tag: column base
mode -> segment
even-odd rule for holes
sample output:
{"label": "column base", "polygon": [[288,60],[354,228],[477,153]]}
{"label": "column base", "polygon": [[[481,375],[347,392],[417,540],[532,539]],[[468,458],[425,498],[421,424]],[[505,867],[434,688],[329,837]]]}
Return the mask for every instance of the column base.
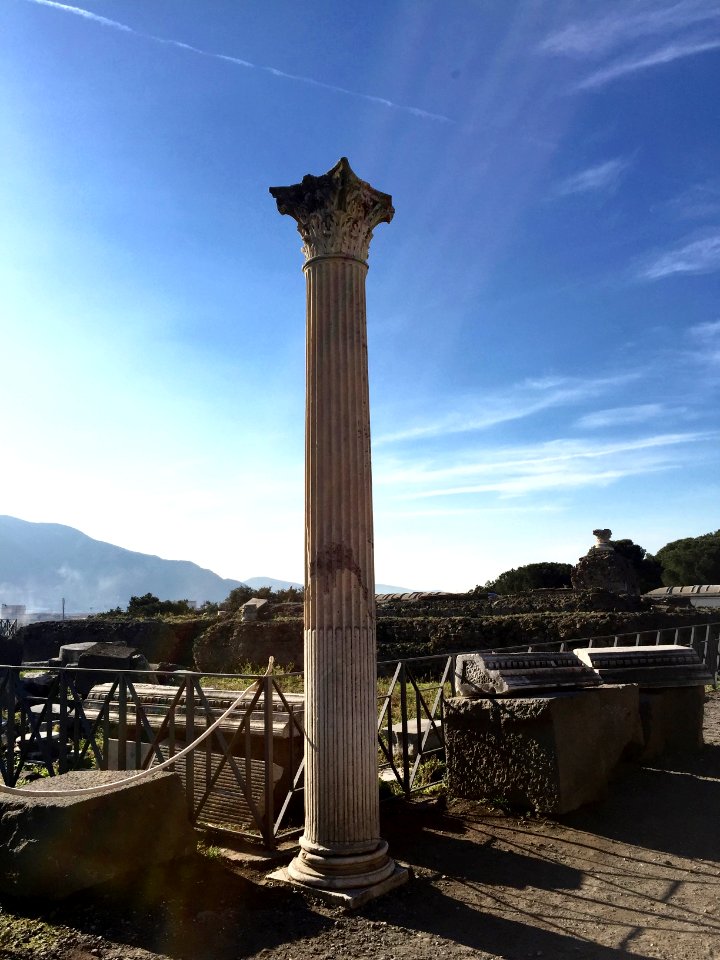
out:
{"label": "column base", "polygon": [[313,843],[302,837],[300,841],[301,850],[288,866],[271,874],[269,878],[291,883],[329,902],[351,908],[361,904],[407,882],[409,875],[407,868],[397,866],[388,855],[388,844],[382,839],[364,842],[337,844],[336,848],[323,846]]}
{"label": "column base", "polygon": [[368,902],[383,895],[388,892],[407,883],[410,878],[410,870],[391,861],[393,868],[392,872],[384,879],[369,886],[339,889],[332,889],[309,885],[296,880],[291,875],[288,868],[281,868],[269,874],[268,879],[289,884],[301,891],[332,906],[349,910],[358,909]]}

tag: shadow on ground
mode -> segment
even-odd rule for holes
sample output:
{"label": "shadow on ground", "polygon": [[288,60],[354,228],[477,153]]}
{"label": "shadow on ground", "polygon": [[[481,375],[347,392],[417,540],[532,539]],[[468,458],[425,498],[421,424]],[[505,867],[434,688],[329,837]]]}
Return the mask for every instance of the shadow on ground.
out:
{"label": "shadow on ground", "polygon": [[185,860],[128,877],[94,890],[76,894],[40,911],[32,909],[32,903],[20,901],[7,902],[5,907],[16,916],[26,916],[64,925],[88,936],[101,935],[106,942],[116,944],[120,953],[125,948],[139,948],[181,960],[228,960],[253,954],[264,948],[273,948],[295,938],[316,936],[332,921],[308,908],[302,897],[287,890],[264,887],[235,873],[221,862],[198,855]]}
{"label": "shadow on ground", "polygon": [[634,769],[613,787],[606,802],[562,818],[562,823],[591,834],[693,860],[720,862],[720,834],[717,828],[717,812],[720,808],[720,745],[707,745],[696,754],[665,757],[656,763]]}
{"label": "shadow on ground", "polygon": [[288,887],[269,887],[232,871],[224,862],[200,855],[89,893],[79,894],[41,912],[8,903],[9,912],[43,918],[92,937],[99,934],[124,957],[137,947],[178,960],[236,960],[265,951],[272,957],[337,957],[394,956],[404,959],[436,956],[435,937],[457,945],[458,950],[483,952],[507,960],[534,957],[557,960],[616,960],[628,956],[695,960],[716,955],[714,944],[720,942],[720,834],[717,830],[717,812],[720,808],[720,746],[711,744],[696,755],[666,758],[646,767],[629,767],[602,803],[554,821],[508,815],[466,802],[448,807],[435,801],[384,806],[382,830],[396,858],[413,866],[417,877],[410,885],[367,905],[359,914],[344,919]]}

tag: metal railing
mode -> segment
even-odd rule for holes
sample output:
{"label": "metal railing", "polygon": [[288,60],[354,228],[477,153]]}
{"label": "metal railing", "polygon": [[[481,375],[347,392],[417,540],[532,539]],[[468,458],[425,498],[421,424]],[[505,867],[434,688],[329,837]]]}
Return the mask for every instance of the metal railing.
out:
{"label": "metal railing", "polygon": [[[0,666],[0,777],[7,786],[15,786],[29,775],[54,775],[85,767],[142,770],[169,759],[207,730],[247,684],[254,686],[221,727],[174,765],[182,781],[193,824],[255,836],[268,848],[301,829],[304,774],[303,694],[287,692],[289,686],[298,686],[300,674],[257,676],[202,675],[189,672],[170,674],[89,670],[74,667],[42,668],[46,679],[39,685],[37,668]],[[378,664],[378,754],[381,779],[404,796],[426,789],[441,774],[445,753],[443,704],[455,692],[454,653]],[[579,646],[624,646],[677,643],[694,647],[717,682],[720,665],[720,622],[707,624],[500,648],[504,651],[571,650]],[[214,686],[220,679],[238,689],[234,692]]]}
{"label": "metal railing", "polygon": [[[275,676],[232,676],[237,691],[217,690],[211,684],[217,677],[186,672],[170,675],[132,671],[104,671],[67,667],[44,670],[41,682],[37,670],[4,666],[0,670],[0,776],[7,787],[16,787],[28,776],[51,776],[82,768],[142,770],[169,759],[209,728],[248,684],[254,687],[220,727],[173,766],[183,782],[190,818],[193,824],[255,835],[268,847],[274,847],[279,837],[301,827],[288,822],[295,796],[303,792],[303,743],[302,706],[295,695],[284,692]],[[157,678],[173,678],[173,686],[156,684]]]}
{"label": "metal railing", "polygon": [[2,618],[0,621],[0,639],[5,638],[11,638],[15,636],[17,632],[17,620],[15,619]]}
{"label": "metal railing", "polygon": [[[378,724],[381,778],[391,781],[406,796],[429,788],[436,770],[431,768],[429,778],[426,772],[428,762],[444,761],[444,697],[455,693],[454,661],[456,654],[379,663],[379,671],[391,677],[387,691],[379,695],[380,712]],[[589,638],[539,642],[495,649],[505,652],[570,651],[578,647],[607,647],[676,644],[693,647],[712,675],[717,686],[720,673],[720,622],[699,625],[690,625]],[[488,652],[488,648],[476,648],[475,652]]]}
{"label": "metal railing", "polygon": [[571,639],[563,641],[535,642],[525,645],[502,648],[504,652],[529,652],[546,650],[571,651],[578,647],[607,647],[675,644],[693,647],[714,678],[716,685],[720,676],[720,621],[698,625],[685,625],[588,638]]}
{"label": "metal railing", "polygon": [[[406,796],[430,786],[425,766],[429,760],[442,764],[445,755],[443,706],[445,697],[455,693],[454,655],[445,654],[404,660],[378,663],[378,701],[379,707],[378,730],[379,766],[381,780],[394,785]],[[439,767],[433,766],[430,778],[437,776]]]}

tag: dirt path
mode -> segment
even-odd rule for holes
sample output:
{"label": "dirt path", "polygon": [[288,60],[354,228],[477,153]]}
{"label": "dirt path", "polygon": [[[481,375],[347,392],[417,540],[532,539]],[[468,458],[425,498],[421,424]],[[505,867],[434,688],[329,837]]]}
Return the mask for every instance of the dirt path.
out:
{"label": "dirt path", "polygon": [[630,768],[602,804],[555,821],[509,817],[467,803],[445,806],[430,800],[385,810],[383,828],[394,855],[414,867],[415,879],[410,885],[365,907],[358,915],[344,915],[307,900],[290,888],[263,886],[262,873],[236,875],[222,861],[203,858],[137,879],[131,889],[77,897],[58,908],[23,915],[19,907],[4,902],[0,920],[0,958],[18,960],[225,960],[256,957],[265,960],[321,960],[332,957],[381,960],[436,960],[440,958],[575,958],[605,960],[629,956],[686,960],[720,957],[720,695],[714,693],[706,706],[706,747],[697,756],[669,759],[647,768]]}

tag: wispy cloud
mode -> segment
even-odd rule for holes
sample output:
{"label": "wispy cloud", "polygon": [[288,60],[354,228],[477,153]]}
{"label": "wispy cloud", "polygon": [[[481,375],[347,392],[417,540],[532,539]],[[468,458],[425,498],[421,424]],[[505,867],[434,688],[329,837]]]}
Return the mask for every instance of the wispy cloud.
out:
{"label": "wispy cloud", "polygon": [[641,376],[639,371],[608,377],[591,379],[559,377],[523,381],[504,392],[455,399],[453,409],[434,419],[424,418],[422,422],[376,437],[374,442],[376,446],[396,442],[483,430],[500,424],[525,418],[549,409],[587,400],[613,390]]}
{"label": "wispy cloud", "polygon": [[83,8],[61,3],[56,0],[24,0],[31,4],[52,8],[87,20],[108,28],[128,33],[146,40],[186,51],[201,56],[223,61],[241,67],[266,73],[278,78],[316,87],[321,89],[373,103],[423,119],[446,123],[455,124],[455,120],[442,114],[434,113],[417,107],[400,104],[385,98],[352,90],[305,76],[292,74],[267,65],[258,64],[236,57],[202,49],[180,41],[138,31],[122,23],[96,14]]}
{"label": "wispy cloud", "polygon": [[538,47],[542,53],[573,58],[582,61],[604,61],[603,65],[577,84],[576,89],[590,89],[598,87],[632,73],[718,49],[720,44],[716,29],[720,23],[720,9],[714,0],[642,0],[631,5],[613,5],[608,8],[611,12],[599,17],[572,22],[546,37]]}
{"label": "wispy cloud", "polygon": [[126,25],[99,15],[85,9],[66,4],[61,3],[56,0],[26,0],[37,5],[49,7],[61,10],[114,29],[132,33],[137,33],[133,29]]}
{"label": "wispy cloud", "polygon": [[692,326],[689,331],[692,336],[706,343],[710,342],[715,343],[720,340],[720,320],[715,321],[705,322]]}
{"label": "wispy cloud", "polygon": [[689,240],[674,249],[655,256],[641,268],[638,274],[639,279],[654,280],[678,274],[701,274],[710,273],[720,270],[720,232],[715,232],[693,240]]}
{"label": "wispy cloud", "polygon": [[598,429],[642,423],[666,414],[665,408],[660,404],[641,404],[634,406],[616,407],[598,411],[579,418],[576,424],[579,428],[590,429]]}
{"label": "wispy cloud", "polygon": [[664,3],[657,0],[634,4],[632,13],[627,6],[613,8],[612,12],[602,17],[569,24],[544,39],[539,48],[549,52],[580,57],[592,56],[597,57],[613,51],[618,47],[641,39],[655,37],[671,31],[695,27],[720,20],[720,12],[716,3],[705,0],[672,0]]}
{"label": "wispy cloud", "polygon": [[575,194],[598,191],[612,191],[617,187],[624,172],[631,162],[630,158],[618,157],[590,167],[568,177],[556,185],[551,192],[551,197],[563,197]]}
{"label": "wispy cloud", "polygon": [[698,344],[698,348],[694,355],[694,359],[706,364],[720,364],[720,320],[697,324],[691,327],[689,331],[691,338]]}
{"label": "wispy cloud", "polygon": [[648,54],[617,61],[606,67],[595,72],[578,84],[578,89],[588,89],[598,87],[625,75],[659,65],[667,64],[679,59],[715,50],[720,49],[720,39],[707,41],[693,41],[685,43],[672,43]]}
{"label": "wispy cloud", "polygon": [[667,205],[674,214],[684,219],[699,220],[711,218],[715,220],[720,218],[720,179],[714,178],[690,185],[679,194],[671,199]]}
{"label": "wispy cloud", "polygon": [[376,482],[379,489],[396,490],[394,497],[399,501],[486,494],[496,494],[502,497],[516,497],[543,491],[607,485],[623,478],[651,474],[681,467],[686,461],[685,447],[689,444],[719,438],[717,433],[688,432],[650,435],[625,441],[556,440],[533,446],[485,449],[450,467],[437,467],[430,463],[396,460],[391,463],[380,462],[376,468]]}

